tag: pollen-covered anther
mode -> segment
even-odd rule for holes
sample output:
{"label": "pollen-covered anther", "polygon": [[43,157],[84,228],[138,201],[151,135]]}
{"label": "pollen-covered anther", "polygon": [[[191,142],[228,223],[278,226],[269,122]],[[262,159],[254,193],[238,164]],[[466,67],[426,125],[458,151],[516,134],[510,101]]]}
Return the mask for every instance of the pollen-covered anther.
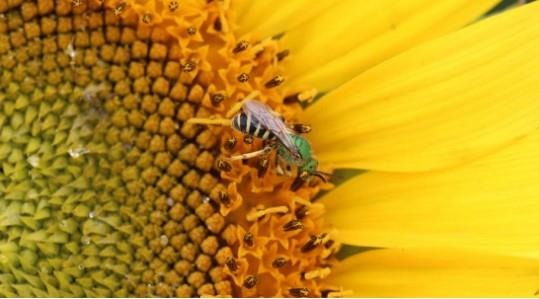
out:
{"label": "pollen-covered anther", "polygon": [[197,30],[195,27],[191,26],[186,29],[186,30],[189,35],[193,35],[196,34]]}
{"label": "pollen-covered anther", "polygon": [[115,7],[114,9],[114,13],[116,16],[120,16],[125,10],[127,6],[127,3],[123,2],[119,2]]}
{"label": "pollen-covered anther", "polygon": [[223,102],[225,98],[223,94],[219,93],[213,93],[215,94],[211,94],[210,97],[211,102],[214,106],[218,106],[221,102]]}
{"label": "pollen-covered anther", "polygon": [[296,204],[304,205],[302,206],[310,207],[314,205],[311,201],[305,199],[299,196],[295,196],[294,195],[293,200]]}
{"label": "pollen-covered anther", "polygon": [[331,273],[331,269],[329,267],[325,267],[323,268],[314,270],[303,273],[303,278],[307,280],[318,279],[322,279],[326,277]]}
{"label": "pollen-covered anther", "polygon": [[282,257],[279,257],[274,260],[273,259],[272,266],[274,268],[280,268],[284,266],[288,263],[288,260],[286,258]]}
{"label": "pollen-covered anther", "polygon": [[226,266],[228,267],[231,272],[236,272],[239,268],[239,267],[237,263],[236,259],[230,256],[230,257],[227,258],[225,262]]}
{"label": "pollen-covered anther", "polygon": [[308,210],[307,206],[302,206],[298,208],[295,213],[296,218],[300,220],[304,218],[309,214],[309,210]]}
{"label": "pollen-covered anther", "polygon": [[249,43],[248,42],[244,40],[240,40],[235,46],[233,49],[233,53],[238,53],[243,51],[247,49],[249,45]]}
{"label": "pollen-covered anther", "polygon": [[254,245],[254,236],[251,232],[246,232],[243,238],[243,241],[246,246],[251,247]]}
{"label": "pollen-covered anther", "polygon": [[293,297],[299,298],[310,297],[310,293],[309,289],[305,288],[292,288],[288,290],[290,295]]}
{"label": "pollen-covered anther", "polygon": [[279,75],[277,75],[265,83],[264,86],[267,88],[273,88],[278,86],[282,84],[284,81],[285,80],[283,76]]}
{"label": "pollen-covered anther", "polygon": [[291,52],[287,49],[281,51],[276,54],[276,57],[278,61],[281,61],[287,57],[290,53]]}
{"label": "pollen-covered anther", "polygon": [[149,25],[151,22],[153,17],[152,16],[150,13],[144,13],[141,17],[141,21],[146,24]]}
{"label": "pollen-covered anther", "polygon": [[230,151],[231,150],[235,147],[237,143],[237,139],[233,136],[229,138],[224,142],[224,147],[225,149]]}
{"label": "pollen-covered anther", "polygon": [[173,12],[177,10],[179,7],[179,1],[177,0],[170,0],[168,3],[168,7],[169,11]]}
{"label": "pollen-covered anther", "polygon": [[340,247],[338,244],[334,243],[331,247],[327,248],[325,247],[320,256],[324,259],[328,259],[329,258],[338,251]]}
{"label": "pollen-covered anther", "polygon": [[304,101],[308,102],[312,100],[317,96],[318,92],[318,90],[316,89],[309,89],[298,94],[298,97],[299,101]]}
{"label": "pollen-covered anther", "polygon": [[232,166],[226,161],[222,159],[218,159],[216,162],[216,165],[219,170],[226,172],[228,172],[232,170]]}
{"label": "pollen-covered anther", "polygon": [[190,60],[183,64],[182,65],[182,71],[187,73],[195,70],[197,65],[195,61]]}
{"label": "pollen-covered anther", "polygon": [[284,232],[285,231],[289,231],[300,230],[304,227],[302,222],[298,220],[292,220],[283,225]]}
{"label": "pollen-covered anther", "polygon": [[251,289],[256,286],[257,282],[257,280],[256,276],[252,275],[250,275],[246,277],[243,283],[243,286],[248,289]]}
{"label": "pollen-covered anther", "polygon": [[291,126],[294,131],[298,133],[303,134],[308,133],[312,131],[312,127],[310,125],[304,124],[292,124]]}
{"label": "pollen-covered anther", "polygon": [[237,78],[238,82],[243,83],[248,81],[249,79],[249,74],[245,73],[242,73],[237,76]]}
{"label": "pollen-covered anther", "polygon": [[231,201],[230,202],[230,198],[226,192],[222,191],[220,191],[219,194],[219,199],[222,204],[226,206],[230,205]]}
{"label": "pollen-covered anther", "polygon": [[275,206],[277,207],[272,207],[265,209],[255,209],[255,208],[248,212],[246,216],[247,221],[251,221],[249,222],[255,221],[258,219],[267,215],[274,214],[286,213],[289,210],[287,206]]}
{"label": "pollen-covered anther", "polygon": [[318,236],[311,236],[309,240],[301,247],[301,252],[306,253],[311,251],[315,249],[322,241]]}
{"label": "pollen-covered anther", "polygon": [[327,249],[331,248],[335,243],[335,241],[330,239],[324,242],[324,247]]}
{"label": "pollen-covered anther", "polygon": [[82,0],[71,0],[71,3],[74,8],[77,8],[81,6],[82,4]]}

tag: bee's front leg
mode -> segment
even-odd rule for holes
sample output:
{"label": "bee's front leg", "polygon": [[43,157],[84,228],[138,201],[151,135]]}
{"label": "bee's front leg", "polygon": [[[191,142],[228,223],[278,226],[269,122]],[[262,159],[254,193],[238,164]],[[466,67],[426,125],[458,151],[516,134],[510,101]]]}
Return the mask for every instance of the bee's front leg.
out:
{"label": "bee's front leg", "polygon": [[285,174],[281,166],[280,159],[279,160],[279,155],[275,155],[275,169],[277,174],[281,176],[285,175]]}

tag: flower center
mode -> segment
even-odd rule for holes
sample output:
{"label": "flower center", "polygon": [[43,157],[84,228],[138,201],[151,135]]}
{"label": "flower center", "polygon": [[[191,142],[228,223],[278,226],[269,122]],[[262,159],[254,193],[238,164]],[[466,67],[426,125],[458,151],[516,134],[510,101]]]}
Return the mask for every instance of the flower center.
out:
{"label": "flower center", "polygon": [[262,149],[262,141],[245,142],[245,136],[228,127],[188,123],[193,118],[227,117],[247,97],[254,94],[291,123],[300,108],[297,100],[310,94],[285,95],[282,87],[285,77],[280,63],[289,53],[279,50],[276,41],[234,37],[228,1],[189,1],[11,0],[0,3],[0,50],[1,58],[0,97],[0,167],[0,263],[2,287],[0,294],[23,296],[160,296],[232,295],[237,296],[289,296],[300,297],[325,295],[322,280],[329,274],[333,255],[339,247],[323,228],[323,206],[311,200],[324,185],[317,181],[298,185],[294,168],[291,175],[276,170],[275,153],[243,161],[226,162],[228,157]]}

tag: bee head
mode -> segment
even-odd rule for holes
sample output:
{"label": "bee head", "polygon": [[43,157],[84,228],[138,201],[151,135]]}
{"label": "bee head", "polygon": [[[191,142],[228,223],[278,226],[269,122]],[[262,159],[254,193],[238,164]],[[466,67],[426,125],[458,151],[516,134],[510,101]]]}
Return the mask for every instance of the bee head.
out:
{"label": "bee head", "polygon": [[299,177],[303,180],[306,181],[313,176],[320,178],[323,182],[327,182],[331,174],[323,172],[318,170],[318,161],[314,159],[310,159],[308,162],[303,165],[300,169]]}
{"label": "bee head", "polygon": [[318,161],[314,159],[310,159],[300,167],[300,175],[305,176],[315,175],[317,171],[318,167]]}

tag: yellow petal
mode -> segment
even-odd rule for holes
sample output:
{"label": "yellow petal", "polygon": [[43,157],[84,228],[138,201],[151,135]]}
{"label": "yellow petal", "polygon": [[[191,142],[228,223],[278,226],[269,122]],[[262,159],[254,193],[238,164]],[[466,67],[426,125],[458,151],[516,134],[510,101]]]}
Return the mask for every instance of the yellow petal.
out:
{"label": "yellow petal", "polygon": [[289,85],[292,89],[315,87],[322,91],[333,89],[356,75],[393,56],[424,41],[454,30],[474,20],[494,5],[499,0],[451,0],[435,1],[419,0],[397,1],[388,0],[374,1],[364,1],[350,0],[341,2],[315,18],[286,33],[282,40],[283,47],[290,49],[291,55],[287,65],[287,72],[291,78]]}
{"label": "yellow petal", "polygon": [[236,0],[231,2],[232,9],[231,10],[238,22],[242,17],[246,16],[245,15],[245,12],[253,5],[255,1],[251,0]]}
{"label": "yellow petal", "polygon": [[262,39],[268,37],[274,36],[298,25],[305,21],[310,19],[319,14],[335,2],[328,0],[319,0],[315,1],[305,0],[290,0],[277,2],[269,0],[263,0],[249,1],[250,3],[246,5],[245,0],[241,0],[237,11],[238,35],[249,33],[253,34],[257,38]]}
{"label": "yellow petal", "polygon": [[390,249],[369,251],[344,260],[341,264],[329,278],[329,282],[353,291],[355,296],[368,297],[534,297],[539,287],[539,262],[534,259],[519,258],[482,254],[451,249],[440,250],[434,249]]}
{"label": "yellow petal", "polygon": [[321,161],[337,167],[348,168],[352,167],[388,171],[422,171],[445,168],[477,158],[529,132],[539,126],[539,58],[534,51],[539,48],[539,28],[537,24],[539,4],[534,3],[491,18],[439,39],[434,40],[394,58],[368,71],[324,97],[307,109],[304,118],[314,126],[310,137]]}
{"label": "yellow petal", "polygon": [[446,171],[417,174],[402,174],[370,172],[358,176],[348,181],[326,195],[323,199],[327,211],[327,220],[336,230],[336,236],[342,242],[356,245],[378,247],[436,247],[459,248],[539,258],[539,183],[539,129],[532,134],[501,151],[469,164]]}

